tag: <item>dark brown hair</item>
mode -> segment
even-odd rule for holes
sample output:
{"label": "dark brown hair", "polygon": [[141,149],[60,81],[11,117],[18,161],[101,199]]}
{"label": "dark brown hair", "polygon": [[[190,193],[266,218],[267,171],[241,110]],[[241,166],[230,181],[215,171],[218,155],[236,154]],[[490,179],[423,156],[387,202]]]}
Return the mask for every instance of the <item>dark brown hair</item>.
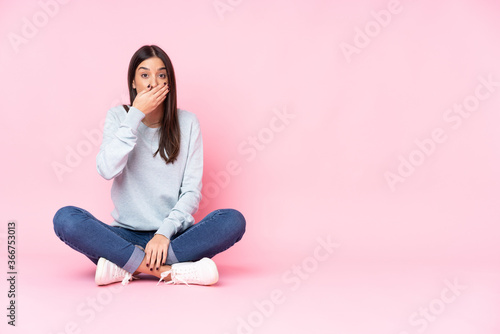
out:
{"label": "dark brown hair", "polygon": [[[135,77],[137,67],[145,60],[154,57],[160,58],[163,62],[166,68],[169,91],[166,98],[163,103],[164,105],[164,110],[161,122],[160,131],[160,137],[158,150],[152,156],[156,156],[158,152],[166,163],[173,163],[176,159],[179,153],[180,145],[180,129],[177,111],[176,85],[174,69],[170,59],[166,53],[159,47],[155,45],[145,45],[135,52],[130,61],[128,71],[128,84],[130,100],[130,105],[132,105],[137,95],[137,91],[132,87],[132,83]],[[128,113],[128,108],[124,108],[126,109]]]}

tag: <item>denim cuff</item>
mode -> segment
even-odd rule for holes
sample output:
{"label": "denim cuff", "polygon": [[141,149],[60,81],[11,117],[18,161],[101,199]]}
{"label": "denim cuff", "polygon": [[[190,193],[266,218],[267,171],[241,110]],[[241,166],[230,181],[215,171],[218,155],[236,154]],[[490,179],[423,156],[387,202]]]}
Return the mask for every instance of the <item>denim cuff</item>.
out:
{"label": "denim cuff", "polygon": [[145,256],[145,252],[136,246],[131,256],[127,262],[123,267],[123,269],[132,274],[137,270]]}

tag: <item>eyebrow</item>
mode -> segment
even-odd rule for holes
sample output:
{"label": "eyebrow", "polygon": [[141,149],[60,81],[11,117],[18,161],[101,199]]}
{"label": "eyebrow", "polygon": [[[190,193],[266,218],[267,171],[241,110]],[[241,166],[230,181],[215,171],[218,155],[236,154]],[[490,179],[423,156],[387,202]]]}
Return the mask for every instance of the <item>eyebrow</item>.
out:
{"label": "eyebrow", "polygon": [[[138,68],[138,70],[143,69],[148,71],[151,69],[144,67],[142,67],[142,66]],[[158,71],[162,70],[166,70],[166,67],[162,67],[158,69]]]}

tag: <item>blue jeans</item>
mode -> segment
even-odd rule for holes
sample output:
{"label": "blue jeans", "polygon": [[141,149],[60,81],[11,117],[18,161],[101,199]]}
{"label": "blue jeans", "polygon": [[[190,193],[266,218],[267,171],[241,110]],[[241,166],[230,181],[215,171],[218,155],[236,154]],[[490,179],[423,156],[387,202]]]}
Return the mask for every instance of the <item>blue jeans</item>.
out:
{"label": "blue jeans", "polygon": [[[156,231],[137,231],[115,226],[111,226],[100,221],[86,210],[72,206],[67,206],[58,210],[53,219],[55,233],[60,239],[72,248],[85,255],[93,262],[97,264],[99,258],[103,257],[129,272],[134,273],[141,263],[145,255],[144,250],[147,244],[154,236]],[[200,221],[182,232],[171,237],[166,264],[171,264],[179,262],[196,261],[204,257],[210,258],[229,248],[241,239],[245,231],[246,222],[243,216],[239,211],[232,209],[220,209],[212,212]]]}

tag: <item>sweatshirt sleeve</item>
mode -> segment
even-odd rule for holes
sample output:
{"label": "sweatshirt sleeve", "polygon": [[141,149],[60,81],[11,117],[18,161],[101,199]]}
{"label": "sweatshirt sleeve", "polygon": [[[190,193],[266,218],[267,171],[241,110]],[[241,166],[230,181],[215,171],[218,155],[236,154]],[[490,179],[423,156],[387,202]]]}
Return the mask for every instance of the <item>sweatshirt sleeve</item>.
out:
{"label": "sweatshirt sleeve", "polygon": [[109,180],[115,177],[121,173],[126,165],[129,154],[135,146],[137,141],[137,130],[142,120],[145,116],[140,110],[131,106],[123,121],[119,119],[115,108],[110,109],[106,116],[103,133],[103,139],[96,160],[98,173],[104,178]]}
{"label": "sweatshirt sleeve", "polygon": [[198,206],[201,199],[202,180],[203,168],[203,146],[199,120],[195,117],[195,121],[192,123],[190,131],[188,154],[180,190],[179,200],[164,220],[162,224],[156,233],[163,235],[170,239],[173,235],[184,231],[195,223],[192,215],[198,210]]}

